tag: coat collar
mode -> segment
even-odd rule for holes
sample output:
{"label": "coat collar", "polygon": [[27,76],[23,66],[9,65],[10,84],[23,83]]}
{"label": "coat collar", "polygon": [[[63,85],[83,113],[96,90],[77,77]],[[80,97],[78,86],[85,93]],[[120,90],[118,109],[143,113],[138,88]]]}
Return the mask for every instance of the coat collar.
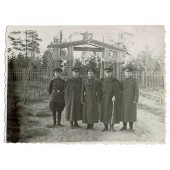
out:
{"label": "coat collar", "polygon": [[58,77],[60,78],[54,78],[54,80],[60,80],[62,78]]}

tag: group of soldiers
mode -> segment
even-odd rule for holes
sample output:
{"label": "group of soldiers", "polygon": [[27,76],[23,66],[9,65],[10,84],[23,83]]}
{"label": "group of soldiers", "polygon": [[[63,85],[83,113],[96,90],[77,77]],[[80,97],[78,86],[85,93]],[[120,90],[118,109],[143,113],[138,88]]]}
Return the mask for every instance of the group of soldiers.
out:
{"label": "group of soldiers", "polygon": [[[54,127],[57,125],[61,126],[61,114],[65,107],[65,116],[66,120],[70,122],[70,126],[72,129],[81,127],[78,123],[80,120],[87,125],[86,129],[94,129],[94,124],[99,122],[99,119],[104,125],[103,131],[108,131],[110,126],[110,130],[115,131],[114,124],[121,122],[123,122],[123,127],[119,130],[127,130],[127,123],[129,123],[129,130],[133,131],[133,124],[137,119],[137,104],[139,96],[139,90],[137,80],[132,77],[133,68],[129,67],[125,68],[125,76],[121,82],[115,78],[113,78],[113,69],[109,67],[104,69],[105,78],[98,80],[95,79],[95,71],[92,67],[87,70],[87,78],[84,82],[80,76],[80,69],[77,67],[73,67],[72,72],[72,78],[70,78],[66,81],[61,78],[62,69],[58,68],[54,69],[53,74],[54,78],[50,82],[49,86],[48,91],[51,96],[50,103],[50,108],[52,112],[53,118],[53,125],[50,127]],[[58,114],[56,119],[56,113]]]}

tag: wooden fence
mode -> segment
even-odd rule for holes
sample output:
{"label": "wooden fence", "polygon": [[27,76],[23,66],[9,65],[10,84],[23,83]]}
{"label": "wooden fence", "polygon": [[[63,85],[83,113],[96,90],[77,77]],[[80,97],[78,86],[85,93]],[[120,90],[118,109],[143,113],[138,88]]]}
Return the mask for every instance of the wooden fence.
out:
{"label": "wooden fence", "polygon": [[41,83],[42,83],[46,85],[48,84],[52,76],[52,72],[51,74],[50,70],[44,69],[33,69],[29,70],[29,71],[25,69],[20,69],[22,70],[18,70],[8,71],[8,81],[12,81],[21,83],[27,81],[28,84],[33,82],[38,83],[36,82]]}
{"label": "wooden fence", "polygon": [[[51,74],[50,70],[44,69],[33,69],[29,70],[29,71],[25,69],[20,69],[22,70],[17,70],[9,71],[8,74],[8,79],[9,81],[20,82],[25,82],[26,79],[27,81],[27,83],[33,82],[37,83],[42,83],[45,85],[47,85],[52,77],[52,72]],[[140,87],[144,88],[153,87],[159,87],[164,88],[164,84],[165,78],[164,73],[160,72],[148,72],[138,71],[133,73],[133,77],[137,79],[139,86]],[[63,78],[67,78],[66,77],[63,73]],[[122,71],[122,77],[124,73]]]}
{"label": "wooden fence", "polygon": [[159,87],[164,88],[165,81],[165,77],[163,72],[150,72],[138,71],[133,73],[133,77],[137,79],[139,86],[140,87],[144,88],[153,87]]}

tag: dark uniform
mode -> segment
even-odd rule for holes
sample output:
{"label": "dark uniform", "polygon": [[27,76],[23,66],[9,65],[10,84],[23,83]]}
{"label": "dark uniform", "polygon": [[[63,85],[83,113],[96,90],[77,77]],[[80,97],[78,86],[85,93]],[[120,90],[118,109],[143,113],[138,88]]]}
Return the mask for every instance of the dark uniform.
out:
{"label": "dark uniform", "polygon": [[[83,105],[83,111],[82,118],[82,122],[87,124],[87,129],[93,129],[93,125],[94,123],[98,123],[99,119],[98,106],[100,99],[99,82],[98,81],[94,79],[90,79],[88,78],[84,83],[83,81],[81,92],[81,101]],[[90,69],[89,69],[88,71],[95,71]]]}
{"label": "dark uniform", "polygon": [[[100,120],[103,124],[104,122],[105,128],[102,130],[104,131],[108,130],[108,124],[111,124],[111,130],[114,130],[113,125],[120,122],[121,110],[121,85],[119,81],[115,78],[112,77],[108,78],[104,78],[100,80],[101,92],[101,109]],[[105,71],[111,72],[113,70],[110,68],[106,68]],[[115,99],[114,104],[112,100],[112,99],[114,95]],[[114,109],[113,107],[114,105]]]}
{"label": "dark uniform", "polygon": [[[63,79],[59,78],[54,78],[56,79],[51,80],[49,86],[48,91],[51,96],[50,103],[50,110],[52,111],[53,117],[53,125],[57,124],[56,123],[56,110],[58,113],[58,125],[62,125],[60,124],[61,120],[61,114],[64,109],[65,104],[64,101],[64,89],[65,81]],[[61,69],[55,69],[54,72],[57,71],[61,72]]]}
{"label": "dark uniform", "polygon": [[[132,77],[128,78],[124,78],[122,81],[122,95],[123,107],[121,119],[123,123],[124,124],[122,129],[120,130],[124,130],[127,129],[127,124],[129,121],[130,129],[133,130],[133,121],[134,123],[137,119],[137,106],[139,95],[139,90],[137,82],[137,80]],[[128,67],[125,71],[126,72],[132,72],[133,70],[133,69]]]}
{"label": "dark uniform", "polygon": [[[81,96],[81,90],[82,82],[81,78],[78,77],[78,78],[73,77],[73,78],[68,79],[65,84],[65,91],[64,89],[65,95],[65,112],[66,120],[69,121],[72,128],[76,127],[80,127],[77,122],[78,120],[82,120],[82,106],[80,98]],[[74,71],[79,72],[80,70],[80,69],[75,67],[71,70]],[[74,124],[73,126],[73,122],[74,120]]]}

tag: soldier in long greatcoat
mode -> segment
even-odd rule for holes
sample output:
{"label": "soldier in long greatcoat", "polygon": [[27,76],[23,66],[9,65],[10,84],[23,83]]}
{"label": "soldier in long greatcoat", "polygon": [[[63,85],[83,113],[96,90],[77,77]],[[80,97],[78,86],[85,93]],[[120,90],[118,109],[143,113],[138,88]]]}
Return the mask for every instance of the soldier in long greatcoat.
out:
{"label": "soldier in long greatcoat", "polygon": [[101,92],[101,111],[100,120],[105,126],[103,130],[103,131],[107,131],[108,129],[108,124],[112,125],[111,126],[111,130],[114,131],[114,124],[118,123],[120,122],[121,110],[121,85],[119,81],[115,78],[113,78],[113,69],[108,67],[109,68],[105,68],[105,77],[107,78],[103,78],[100,80]]}
{"label": "soldier in long greatcoat", "polygon": [[82,120],[82,106],[80,98],[81,94],[81,90],[82,82],[81,78],[79,77],[80,69],[76,67],[75,66],[72,70],[73,77],[67,80],[65,84],[65,91],[64,89],[65,95],[65,112],[66,120],[69,121],[70,121],[71,128],[78,127],[80,127],[77,122],[78,120]]}
{"label": "soldier in long greatcoat", "polygon": [[52,111],[53,119],[53,126],[52,126],[53,128],[56,124],[56,112],[58,112],[58,120],[57,124],[60,126],[61,126],[61,116],[62,112],[64,109],[65,104],[64,101],[64,88],[65,82],[64,80],[60,78],[62,70],[59,68],[55,68],[57,69],[54,69],[53,73],[54,77],[55,78],[51,80],[49,84],[48,91],[51,96],[50,101],[50,110]]}
{"label": "soldier in long greatcoat", "polygon": [[123,123],[123,128],[120,130],[126,130],[127,128],[127,124],[129,121],[130,130],[133,131],[133,123],[137,121],[137,106],[139,95],[139,90],[137,80],[132,77],[132,75],[133,69],[131,67],[127,67],[125,70],[125,77],[122,81],[122,95],[123,107],[121,119]]}
{"label": "soldier in long greatcoat", "polygon": [[99,82],[94,78],[95,72],[95,70],[91,68],[87,70],[88,77],[86,81],[84,83],[83,81],[81,92],[81,101],[83,105],[83,111],[82,118],[82,122],[87,124],[87,128],[85,129],[93,129],[93,127],[94,123],[98,123],[99,119],[98,104],[100,101],[100,97]]}

